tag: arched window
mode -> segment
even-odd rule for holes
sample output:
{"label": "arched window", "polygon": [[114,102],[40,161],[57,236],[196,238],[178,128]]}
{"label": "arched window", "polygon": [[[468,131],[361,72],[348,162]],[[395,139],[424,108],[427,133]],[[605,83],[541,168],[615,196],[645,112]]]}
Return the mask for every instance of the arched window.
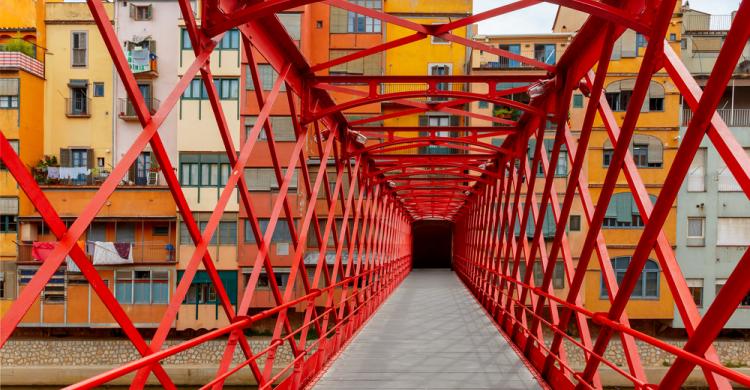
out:
{"label": "arched window", "polygon": [[[622,112],[626,111],[630,101],[635,84],[635,79],[625,79],[611,82],[606,88],[606,98],[612,110],[618,112]],[[649,88],[648,95],[645,99],[641,108],[641,112],[664,111],[664,101],[665,91],[663,85],[651,80]]]}
{"label": "arched window", "polygon": [[[613,195],[606,212],[602,227],[605,228],[639,228],[644,226],[644,222],[640,214],[637,206],[631,193],[626,192]],[[649,195],[652,202],[656,202],[656,196]]]}
{"label": "arched window", "polygon": [[[637,167],[642,168],[661,168],[663,165],[663,144],[659,138],[653,136],[642,134],[634,134],[630,146],[630,151]],[[614,150],[612,143],[607,139],[603,146],[603,166],[608,167],[611,162]]]}
{"label": "arched window", "polygon": [[[660,271],[658,265],[655,261],[649,259],[646,263],[635,287],[631,294],[631,298],[651,299],[655,299],[659,297],[659,277]],[[612,265],[615,273],[618,286],[620,285],[630,264],[631,257],[625,256],[612,259]],[[600,296],[607,299],[608,295],[603,276],[601,282],[601,289]]]}

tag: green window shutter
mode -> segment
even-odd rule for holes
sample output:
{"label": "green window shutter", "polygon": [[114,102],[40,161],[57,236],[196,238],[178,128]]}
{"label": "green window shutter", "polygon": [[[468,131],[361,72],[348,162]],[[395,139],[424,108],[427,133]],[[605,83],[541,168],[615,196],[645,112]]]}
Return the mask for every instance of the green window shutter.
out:
{"label": "green window shutter", "polygon": [[607,208],[605,215],[606,218],[616,218],[618,214],[617,213],[617,195],[615,195],[610,201]]}
{"label": "green window shutter", "polygon": [[549,238],[554,237],[556,228],[552,208],[552,206],[548,204],[546,209],[544,222],[543,229],[543,233],[545,238]]}
{"label": "green window shutter", "polygon": [[530,212],[528,216],[527,226],[526,227],[527,237],[531,238],[534,234],[535,226],[535,222],[532,213]]}
{"label": "green window shutter", "polygon": [[617,221],[620,222],[627,223],[632,221],[633,209],[633,203],[632,196],[628,193],[616,194],[616,199],[614,199],[617,203]]}

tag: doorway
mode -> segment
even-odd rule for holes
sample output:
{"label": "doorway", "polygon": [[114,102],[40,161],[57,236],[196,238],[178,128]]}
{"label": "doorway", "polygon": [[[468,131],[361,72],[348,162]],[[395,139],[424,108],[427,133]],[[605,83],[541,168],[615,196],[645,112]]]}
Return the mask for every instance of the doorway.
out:
{"label": "doorway", "polygon": [[412,225],[413,239],[413,268],[451,268],[452,258],[452,236],[453,224],[448,221],[417,221]]}

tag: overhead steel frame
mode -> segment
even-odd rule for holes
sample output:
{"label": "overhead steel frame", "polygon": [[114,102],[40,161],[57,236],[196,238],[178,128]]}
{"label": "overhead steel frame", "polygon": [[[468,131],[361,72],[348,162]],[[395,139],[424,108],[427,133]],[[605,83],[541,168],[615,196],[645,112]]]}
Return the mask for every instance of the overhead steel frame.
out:
{"label": "overhead steel frame", "polygon": [[[238,0],[205,0],[201,5],[202,24],[197,25],[189,0],[178,0],[196,58],[154,116],[148,111],[100,0],[88,0],[89,7],[144,129],[77,220],[68,229],[4,137],[0,134],[0,157],[60,241],[1,321],[0,346],[4,345],[57,268],[68,254],[82,271],[142,358],[69,387],[91,388],[137,370],[131,388],[143,387],[152,371],[163,388],[176,388],[159,361],[212,339],[227,337],[227,346],[215,378],[203,388],[220,388],[229,376],[247,367],[261,388],[303,388],[345,344],[410,270],[410,222],[426,218],[455,222],[454,265],[462,279],[529,362],[555,388],[600,388],[599,368],[602,364],[640,388],[651,388],[637,350],[636,339],[674,354],[676,360],[658,386],[677,389],[696,365],[701,368],[711,388],[731,388],[731,381],[750,387],[750,377],[723,366],[711,344],[750,287],[750,250],[741,259],[714,303],[701,319],[662,229],[690,163],[704,135],[708,135],[746,195],[750,195],[750,160],[715,110],[750,32],[750,4],[743,0],[718,60],[719,65],[702,91],[664,40],[675,0],[612,2],[584,0],[547,0],[591,15],[557,65],[549,65],[452,34],[458,28],[537,4],[537,0],[523,0],[441,25],[424,25],[341,0],[323,2],[412,30],[414,34],[320,64],[309,65],[273,14],[319,1],[313,0],[271,0],[246,3]],[[154,337],[147,343],[76,243],[136,158],[149,142],[196,247]],[[200,72],[233,171],[203,232],[199,231],[157,131],[189,83]],[[335,66],[432,36],[513,59],[538,69],[546,76],[329,76],[316,74]],[[668,175],[675,181],[666,184],[653,205],[628,149],[652,75],[663,67],[695,114]],[[257,52],[280,74],[270,93],[256,92],[259,117],[237,154],[214,84],[208,57],[225,31],[238,26],[252,81],[258,86]],[[683,350],[630,328],[624,308],[651,250],[657,256],[690,338]],[[236,310],[232,307],[207,248],[233,189],[237,188],[259,248],[248,284]],[[618,286],[600,227],[619,174],[623,173],[646,225],[624,279]],[[207,270],[230,325],[162,350],[162,345],[200,264]],[[612,44],[629,27],[650,39],[628,111],[620,128],[602,94]],[[261,231],[243,172],[260,132],[264,130],[279,190],[266,231]],[[274,277],[268,277],[276,306],[251,316],[247,315],[260,273],[275,274],[267,251],[278,219],[286,219],[295,250],[287,288],[282,292]],[[582,169],[595,115],[601,116],[615,150],[600,196],[594,205]],[[433,111],[487,120],[501,127],[400,128],[368,127],[368,122]],[[269,114],[280,96],[283,83],[297,138],[288,162],[279,161]],[[608,313],[593,313],[583,308],[580,291],[589,262],[595,253],[612,304]],[[574,264],[564,229],[576,194],[583,207],[588,230],[579,261]],[[465,105],[478,99],[508,105],[526,113],[517,122],[468,112]],[[565,123],[572,92],[580,87],[590,97],[581,133],[575,138]],[[262,351],[252,351],[244,332],[260,319],[276,317],[272,342]],[[380,116],[348,122],[342,111],[376,101],[388,101],[406,108]],[[333,237],[335,256],[332,272],[321,260],[309,271],[302,260],[310,227],[319,244],[319,258],[325,258],[329,237]],[[308,205],[298,230],[293,221],[288,190],[298,165]],[[497,91],[497,82],[543,80],[529,105],[504,98],[527,87]],[[561,205],[553,183],[555,168],[564,145],[572,168]],[[602,357],[612,336],[619,335],[628,368],[620,367]],[[548,118],[555,122],[555,138],[550,155],[541,141],[529,155],[528,140],[542,140]],[[558,298],[551,286],[556,262],[562,262],[569,293]],[[462,154],[418,155],[401,152],[429,144],[450,148]],[[548,204],[557,230],[549,249],[541,234]],[[286,343],[294,354],[294,363],[275,370],[275,351]],[[314,179],[307,168],[307,141],[312,140],[321,163]],[[287,317],[288,308],[305,306],[304,322],[294,330]],[[322,186],[328,211],[324,228],[319,227],[316,204]],[[378,145],[356,145],[352,131],[388,140]],[[584,354],[586,365],[579,373],[567,361],[570,353]],[[488,94],[470,93],[460,85],[487,83]],[[412,85],[392,94],[381,92],[385,84]],[[532,275],[537,260],[543,275],[541,286],[535,286]],[[231,367],[237,344],[247,360]],[[350,95],[354,100],[335,102],[327,91]],[[513,232],[525,230],[530,217],[536,226],[531,237]],[[335,170],[334,189],[329,189],[329,160]],[[300,279],[305,293],[295,297],[294,280]],[[491,145],[489,137],[505,136],[503,146]],[[321,336],[316,342],[307,342],[311,327]],[[601,330],[594,340],[588,328],[593,322]],[[579,338],[569,336],[571,319]],[[460,133],[447,138],[441,131]],[[333,221],[343,216],[340,229]],[[554,336],[545,341],[545,329]]]}

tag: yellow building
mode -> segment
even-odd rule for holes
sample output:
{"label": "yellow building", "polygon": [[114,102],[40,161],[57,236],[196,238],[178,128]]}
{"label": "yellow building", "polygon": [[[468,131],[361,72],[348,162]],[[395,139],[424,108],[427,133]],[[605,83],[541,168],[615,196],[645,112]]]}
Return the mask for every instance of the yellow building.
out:
{"label": "yellow building", "polygon": [[[45,59],[46,35],[44,22],[45,12],[43,1],[23,0],[0,0],[0,52],[0,114],[0,130],[19,154],[22,161],[26,166],[33,166],[42,155],[44,122],[40,114],[44,108]],[[34,208],[21,192],[15,180],[5,167],[0,164],[0,317],[5,312],[16,295],[15,282],[16,278],[15,261],[17,256],[18,222],[18,214]]]}
{"label": "yellow building", "polygon": [[[409,44],[388,50],[385,55],[385,75],[467,75],[471,49],[461,44],[434,37],[429,37]],[[384,11],[423,25],[444,24],[472,14],[472,1],[466,0],[436,1],[419,0],[406,2],[384,2]],[[463,118],[440,112],[429,112],[421,114],[393,118],[384,120],[384,126],[389,127],[418,126],[457,126],[462,124]],[[414,31],[398,26],[389,24],[385,30],[385,41],[390,42],[413,34]],[[386,84],[382,87],[385,93],[409,91],[424,88],[420,85]],[[454,153],[458,150],[429,146],[419,152],[425,153]],[[471,39],[472,27],[462,27],[451,31],[455,35]],[[466,86],[461,83],[445,83],[438,88],[460,91],[466,91]],[[383,114],[389,114],[405,107],[385,102],[383,106]],[[416,150],[403,150],[399,153],[416,153]],[[439,101],[448,99],[432,97],[430,101]],[[404,137],[409,133],[399,133]]]}
{"label": "yellow building", "polygon": [[[61,167],[76,167],[91,170],[87,177],[74,180],[85,180],[87,184],[94,184],[95,180],[101,179],[112,168],[113,130],[113,68],[111,59],[86,3],[72,3],[56,2],[46,4],[46,22],[49,35],[47,45],[49,49],[44,118],[45,125],[44,154],[55,157]],[[112,3],[105,3],[105,9],[112,16]]]}
{"label": "yellow building", "polygon": [[[679,117],[680,95],[662,69],[654,75],[638,121],[630,147],[637,169],[648,193],[653,201],[660,192],[679,145]],[[625,175],[621,173],[607,212],[602,229],[607,245],[607,250],[618,280],[622,278],[631,256],[642,233],[644,224],[630,190]],[[615,44],[605,84],[606,96],[618,126],[622,124],[647,45],[645,37],[631,30],[627,30]],[[631,319],[658,320],[670,321],[673,316],[673,299],[655,253],[650,258],[627,307],[627,312]],[[588,153],[588,177],[592,201],[596,203],[603,185],[613,150],[607,131],[601,118],[597,117],[593,126]],[[607,311],[609,304],[598,261],[594,260],[590,263],[585,284],[584,303],[590,311]],[[570,9],[560,8],[553,28],[554,32],[575,32],[581,26],[582,17]],[[679,53],[680,49],[680,16],[678,4],[666,37],[672,48]],[[580,118],[585,108],[585,98],[579,93],[574,93],[570,116]],[[676,206],[664,226],[664,231],[671,245],[675,243],[675,220]]]}

